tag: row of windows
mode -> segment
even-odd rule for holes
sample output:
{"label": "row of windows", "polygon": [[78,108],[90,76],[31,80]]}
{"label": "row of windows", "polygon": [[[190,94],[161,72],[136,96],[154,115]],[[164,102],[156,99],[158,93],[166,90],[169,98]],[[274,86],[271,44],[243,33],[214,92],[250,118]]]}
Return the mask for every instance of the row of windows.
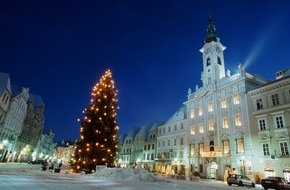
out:
{"label": "row of windows", "polygon": [[[233,98],[233,102],[235,106],[236,105],[240,103],[240,102],[238,94],[234,94]],[[221,108],[227,108],[227,103],[226,98],[222,98],[221,101]],[[213,110],[213,104],[214,103],[210,102],[208,104],[208,112],[213,112],[214,108]],[[198,109],[198,115],[201,116],[202,116],[204,112],[204,109],[201,105]],[[194,118],[195,114],[195,112],[194,108],[190,110],[190,118]]]}
{"label": "row of windows", "polygon": [[154,150],[154,144],[150,144],[152,145],[149,144],[148,145],[144,145],[144,150],[150,150],[150,149]]}
{"label": "row of windows", "polygon": [[143,160],[154,160],[154,153],[150,153],[152,154],[143,154]]}
{"label": "row of windows", "polygon": [[[282,115],[276,115],[273,117],[274,121],[274,126],[279,129],[279,128],[283,128],[285,127],[284,120],[284,116]],[[258,123],[259,130],[262,131],[267,130],[270,128],[267,126],[267,122],[266,117],[262,118],[257,119]]]}
{"label": "row of windows", "polygon": [[[241,116],[240,114],[236,114],[235,117],[235,126],[242,126]],[[222,120],[222,127],[224,128],[228,128],[229,126],[228,121],[228,117],[223,117]],[[205,129],[204,128],[204,123],[200,123],[199,125],[198,123],[198,129],[199,133],[204,133]],[[210,131],[214,131],[214,124],[213,120],[209,120],[208,129]],[[196,130],[194,124],[192,124],[191,127],[191,134],[194,135]]]}
{"label": "row of windows", "polygon": [[[207,59],[206,67],[207,66],[211,65],[211,61],[209,57]],[[217,57],[217,61],[219,65],[223,64],[221,62],[221,58],[219,57]]]}
{"label": "row of windows", "polygon": [[172,151],[168,152],[161,152],[157,153],[157,157],[159,158],[166,159],[171,159],[179,157],[177,158],[182,159],[184,158],[184,151],[181,150],[177,152],[177,151],[170,150]]}
{"label": "row of windows", "polygon": [[[164,126],[163,128],[159,128],[158,130],[158,134],[165,134],[166,133],[166,129]],[[180,130],[183,130],[184,129],[184,125],[182,122],[180,125]],[[171,131],[171,126],[168,126],[167,128],[167,132],[170,133]],[[174,131],[177,131],[178,129],[178,127],[176,123],[174,126]]]}
{"label": "row of windows", "polygon": [[[280,154],[283,156],[289,156],[289,147],[287,142],[280,142],[279,145],[280,150]],[[262,145],[263,151],[264,156],[270,156],[271,154],[269,143],[265,143]]]}
{"label": "row of windows", "polygon": [[[167,146],[172,146],[171,142],[172,140],[170,139],[168,139],[167,142]],[[183,145],[184,143],[184,139],[182,138],[180,138],[180,142],[179,145]],[[178,145],[177,144],[177,139],[173,139],[173,145],[174,146]],[[164,139],[162,142],[162,147],[165,147],[165,142],[166,142]],[[161,141],[158,141],[158,147],[161,147]]]}
{"label": "row of windows", "polygon": [[[271,95],[270,97],[271,103],[270,101],[271,105],[272,106],[276,106],[281,105],[281,100],[280,102],[279,94],[276,93],[276,94]],[[264,108],[267,106],[264,106],[265,103],[262,98],[258,98],[257,100],[256,98],[256,109],[259,110]],[[289,96],[290,94],[290,89],[289,91]]]}
{"label": "row of windows", "polygon": [[[206,151],[215,151],[214,141],[210,141],[209,144],[209,150],[205,150],[205,146],[204,143],[202,143],[198,144],[198,154],[200,155],[204,153]],[[279,142],[279,150],[281,155],[284,156],[289,156],[289,146],[287,142]],[[158,153],[157,154],[158,157],[167,158],[176,158],[177,156],[177,152],[175,151],[171,151],[167,153],[166,152]],[[236,153],[244,153],[244,140],[242,139],[237,139],[236,142]],[[263,143],[262,146],[264,156],[271,156],[270,146],[269,143]],[[223,154],[230,154],[230,142],[227,140],[222,142],[223,148]],[[146,160],[154,160],[154,153],[143,154],[143,159]],[[195,153],[195,145],[191,143],[190,148],[190,154],[192,157]],[[122,160],[124,161],[128,161],[130,157],[126,156],[123,156]],[[179,151],[179,158],[183,158],[183,151]],[[130,151],[132,150],[128,151],[126,152],[132,152]]]}
{"label": "row of windows", "polygon": [[154,134],[150,134],[149,139],[155,139],[156,137],[156,135]]}
{"label": "row of windows", "polygon": [[[237,139],[236,142],[236,147],[237,153],[244,153],[244,140],[242,139]],[[223,153],[225,154],[229,154],[230,152],[230,142],[227,140],[226,140],[222,142],[223,144]],[[200,155],[203,154],[206,150],[205,151],[205,147],[204,143],[200,143],[198,152]],[[215,150],[214,141],[210,141],[209,144],[209,150],[206,151],[216,151]],[[190,154],[193,155],[195,154],[195,146],[196,145],[192,144],[190,146]]]}
{"label": "row of windows", "polygon": [[128,149],[124,149],[123,152],[124,153],[131,153],[131,149],[129,147]]}

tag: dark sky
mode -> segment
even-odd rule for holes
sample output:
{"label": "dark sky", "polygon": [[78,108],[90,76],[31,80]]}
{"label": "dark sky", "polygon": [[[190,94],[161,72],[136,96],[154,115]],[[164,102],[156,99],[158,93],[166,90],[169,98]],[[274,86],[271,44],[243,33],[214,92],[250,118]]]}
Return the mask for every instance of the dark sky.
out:
{"label": "dark sky", "polygon": [[209,11],[210,11],[222,44],[228,48],[224,52],[226,68],[231,70],[232,74],[236,72],[239,63],[246,65],[246,70],[269,79],[274,79],[276,72],[290,67],[290,1],[272,0],[214,0],[210,1],[180,0],[104,0],[100,1],[52,0],[26,1],[12,0],[0,0],[0,71],[10,74],[11,83],[18,86],[29,87],[31,93],[42,96],[45,103],[45,130],[53,129],[56,134],[56,140],[79,138],[79,126],[77,119],[83,117],[82,110],[89,106],[90,96],[92,88],[106,70],[111,69],[118,93],[119,107],[117,121],[122,133],[127,132],[133,126],[141,127],[145,122],[167,121],[182,105],[187,99],[187,90],[201,84],[202,56],[199,50],[204,45]]}

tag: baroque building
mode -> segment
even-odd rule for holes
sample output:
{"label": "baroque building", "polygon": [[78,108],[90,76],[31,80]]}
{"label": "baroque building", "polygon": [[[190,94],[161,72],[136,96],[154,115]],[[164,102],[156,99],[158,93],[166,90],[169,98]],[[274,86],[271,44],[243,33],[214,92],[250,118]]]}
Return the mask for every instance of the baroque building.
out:
{"label": "baroque building", "polygon": [[[148,138],[144,142],[143,153],[144,157],[140,163],[145,168],[150,158],[151,167],[150,171],[155,171],[162,174],[184,176],[188,179],[193,175],[199,175],[200,177],[224,180],[228,171],[247,175],[258,183],[260,179],[269,176],[283,176],[290,181],[290,140],[290,69],[281,71],[276,73],[276,80],[271,81],[246,71],[242,64],[237,65],[237,72],[232,74],[226,67],[224,56],[225,47],[217,36],[213,18],[208,19],[207,31],[203,46],[200,50],[202,54],[202,62],[203,68],[201,72],[202,87],[196,85],[193,91],[190,87],[187,94],[187,99],[168,121],[157,126],[155,132],[157,138]],[[123,163],[123,167],[131,165],[138,159],[134,146],[136,134],[132,129],[120,145],[120,155],[119,163]],[[155,148],[151,150],[153,141]],[[140,141],[137,147],[142,147]],[[155,157],[153,162],[152,157],[153,153]]]}
{"label": "baroque building", "polygon": [[224,51],[226,47],[222,45],[217,35],[213,20],[209,18],[206,37],[203,46],[200,50],[203,58],[203,70],[201,74],[202,87],[196,86],[194,93],[189,88],[188,99],[184,104],[187,108],[187,118],[186,122],[189,130],[188,131],[191,135],[189,140],[192,152],[191,163],[186,166],[188,172],[191,167],[195,169],[203,176],[208,178],[221,179],[227,167],[234,168],[243,174],[249,173],[253,172],[251,167],[243,167],[246,165],[252,166],[253,162],[253,148],[250,124],[248,114],[249,108],[248,104],[250,98],[247,94],[248,91],[256,88],[268,82],[268,81],[256,75],[246,72],[240,63],[238,67],[238,73],[231,75],[229,71],[226,72],[224,57]]}

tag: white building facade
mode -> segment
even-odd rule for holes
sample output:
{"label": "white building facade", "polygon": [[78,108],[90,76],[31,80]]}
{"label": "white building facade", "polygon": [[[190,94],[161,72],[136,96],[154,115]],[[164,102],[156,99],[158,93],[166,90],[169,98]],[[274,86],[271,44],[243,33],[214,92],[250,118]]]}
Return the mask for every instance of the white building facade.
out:
{"label": "white building facade", "polygon": [[6,137],[8,148],[8,153],[6,156],[5,160],[9,162],[13,161],[17,158],[15,158],[16,154],[15,146],[17,142],[18,137],[20,134],[22,130],[24,120],[26,116],[27,110],[27,101],[29,97],[29,90],[28,88],[12,86],[12,97],[11,102],[4,121],[3,133],[6,134],[7,138]]}
{"label": "white building facade", "polygon": [[262,178],[269,176],[278,176],[285,177],[289,182],[290,178],[290,143],[289,139],[290,137],[290,70],[284,71],[282,76],[277,73],[277,79],[249,92],[252,102],[253,111],[249,113],[252,126],[252,135],[257,137],[253,139],[253,147],[255,150],[255,157],[253,165],[255,170],[260,172],[258,175]]}
{"label": "white building facade", "polygon": [[[203,69],[201,73],[202,87],[196,86],[194,90],[188,89],[187,99],[176,113],[165,123],[157,127],[157,135],[155,165],[156,172],[171,175],[182,175],[188,177],[195,175],[206,178],[225,180],[229,171],[247,175],[257,182],[268,176],[283,176],[290,181],[290,75],[290,69],[276,73],[276,80],[271,81],[246,71],[241,64],[237,65],[237,73],[232,74],[226,68],[224,58],[225,47],[217,36],[213,20],[209,17],[206,37],[202,49],[201,47]],[[123,146],[123,154],[130,158],[134,156],[127,144],[131,143],[128,137]],[[142,153],[147,153],[148,146],[146,142]]]}

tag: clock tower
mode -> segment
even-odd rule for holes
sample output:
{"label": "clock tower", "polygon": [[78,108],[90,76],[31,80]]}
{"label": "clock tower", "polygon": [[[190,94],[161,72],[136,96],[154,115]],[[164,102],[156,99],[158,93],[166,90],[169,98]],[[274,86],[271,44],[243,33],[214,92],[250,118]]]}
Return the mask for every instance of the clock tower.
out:
{"label": "clock tower", "polygon": [[207,88],[215,87],[218,80],[226,76],[224,61],[224,58],[223,51],[227,48],[221,44],[219,39],[216,33],[216,31],[213,20],[212,19],[210,15],[209,17],[207,29],[207,34],[205,38],[204,45],[200,50],[200,51],[203,55],[203,71],[201,75],[202,82],[204,87],[209,87]]}

